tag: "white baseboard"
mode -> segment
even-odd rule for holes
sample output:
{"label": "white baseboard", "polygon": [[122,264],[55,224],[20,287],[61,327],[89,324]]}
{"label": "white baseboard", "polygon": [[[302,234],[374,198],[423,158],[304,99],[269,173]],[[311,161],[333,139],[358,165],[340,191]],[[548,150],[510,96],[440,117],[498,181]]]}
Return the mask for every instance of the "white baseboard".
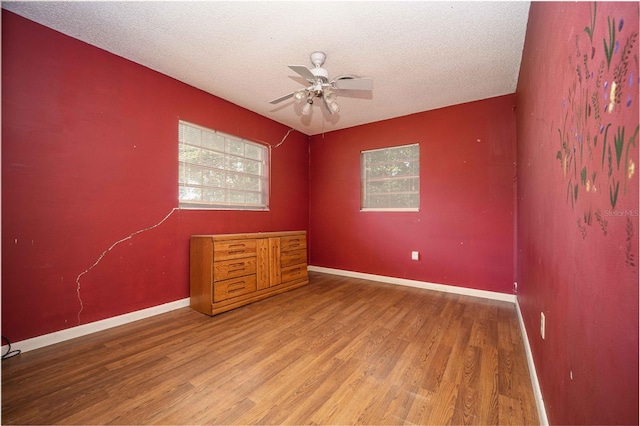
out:
{"label": "white baseboard", "polygon": [[[17,342],[11,342],[11,350],[19,350],[22,352],[26,352],[47,346],[107,329],[174,310],[189,306],[190,299],[186,298],[172,302],[117,316],[67,329]],[[2,354],[6,353],[8,349],[8,344],[2,347]]]}
{"label": "white baseboard", "polygon": [[516,303],[516,295],[483,290],[473,289],[448,285],[385,276],[342,270],[309,265],[307,270],[318,272],[349,277],[369,280],[393,284],[451,293],[483,298]]}
{"label": "white baseboard", "polygon": [[516,308],[521,332],[525,349],[525,352],[527,360],[535,399],[536,403],[540,426],[548,426],[549,424],[538,378],[528,337],[519,304],[516,301]]}

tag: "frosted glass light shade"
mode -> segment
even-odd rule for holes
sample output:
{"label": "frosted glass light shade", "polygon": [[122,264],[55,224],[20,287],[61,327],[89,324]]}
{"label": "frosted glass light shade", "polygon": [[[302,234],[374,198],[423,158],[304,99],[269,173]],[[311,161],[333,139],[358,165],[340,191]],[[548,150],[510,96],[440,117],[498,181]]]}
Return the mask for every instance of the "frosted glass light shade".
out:
{"label": "frosted glass light shade", "polygon": [[305,115],[309,115],[311,111],[312,107],[312,101],[307,101],[302,110],[302,114]]}
{"label": "frosted glass light shade", "polygon": [[296,102],[299,103],[305,99],[306,97],[306,95],[305,90],[299,90],[294,93],[293,97]]}

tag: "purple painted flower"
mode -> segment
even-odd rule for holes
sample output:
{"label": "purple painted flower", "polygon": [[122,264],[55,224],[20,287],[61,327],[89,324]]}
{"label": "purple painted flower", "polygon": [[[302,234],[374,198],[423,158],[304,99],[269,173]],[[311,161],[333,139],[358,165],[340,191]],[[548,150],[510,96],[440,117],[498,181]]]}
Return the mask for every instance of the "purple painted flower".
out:
{"label": "purple painted flower", "polygon": [[607,103],[604,108],[604,112],[607,112],[609,104]]}
{"label": "purple painted flower", "polygon": [[630,75],[628,85],[629,83],[629,87],[632,87],[633,83],[633,72],[631,72]]}
{"label": "purple painted flower", "polygon": [[604,92],[603,95],[604,95],[604,99],[607,100],[609,95],[607,92]]}
{"label": "purple painted flower", "polygon": [[601,125],[600,128],[600,134],[602,134],[604,130],[604,125]]}
{"label": "purple painted flower", "polygon": [[564,98],[562,101],[562,108],[564,109],[566,106],[566,101]]}
{"label": "purple painted flower", "polygon": [[592,47],[592,51],[591,58],[592,59],[594,58],[595,52],[596,51],[595,47]]}
{"label": "purple painted flower", "polygon": [[621,31],[623,27],[624,21],[621,17],[619,23],[619,27],[618,31]]}
{"label": "purple painted flower", "polygon": [[606,90],[608,86],[608,82],[606,80],[604,83],[604,87]]}
{"label": "purple painted flower", "polygon": [[618,53],[619,47],[619,41],[617,41],[615,42],[614,53]]}
{"label": "purple painted flower", "polygon": [[628,107],[630,106],[632,102],[631,100],[631,96],[629,94],[628,99],[626,105]]}

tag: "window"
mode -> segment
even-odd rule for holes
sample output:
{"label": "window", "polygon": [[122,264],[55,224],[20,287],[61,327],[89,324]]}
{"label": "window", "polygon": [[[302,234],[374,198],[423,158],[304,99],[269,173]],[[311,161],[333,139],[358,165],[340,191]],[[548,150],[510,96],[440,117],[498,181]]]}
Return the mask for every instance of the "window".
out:
{"label": "window", "polygon": [[268,195],[269,157],[267,147],[228,134],[179,121],[179,207],[191,208],[268,210]]}
{"label": "window", "polygon": [[419,174],[419,143],[408,145],[365,151],[361,151],[361,211],[418,211],[420,199],[419,188],[420,183]]}

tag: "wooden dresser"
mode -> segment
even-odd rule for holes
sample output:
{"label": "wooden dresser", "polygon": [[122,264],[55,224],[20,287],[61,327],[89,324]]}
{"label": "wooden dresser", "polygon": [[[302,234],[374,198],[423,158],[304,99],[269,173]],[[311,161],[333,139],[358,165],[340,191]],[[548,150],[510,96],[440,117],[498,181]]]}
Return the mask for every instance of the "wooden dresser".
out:
{"label": "wooden dresser", "polygon": [[244,234],[193,235],[190,241],[190,307],[208,315],[214,315],[308,284],[306,231],[291,231]]}

